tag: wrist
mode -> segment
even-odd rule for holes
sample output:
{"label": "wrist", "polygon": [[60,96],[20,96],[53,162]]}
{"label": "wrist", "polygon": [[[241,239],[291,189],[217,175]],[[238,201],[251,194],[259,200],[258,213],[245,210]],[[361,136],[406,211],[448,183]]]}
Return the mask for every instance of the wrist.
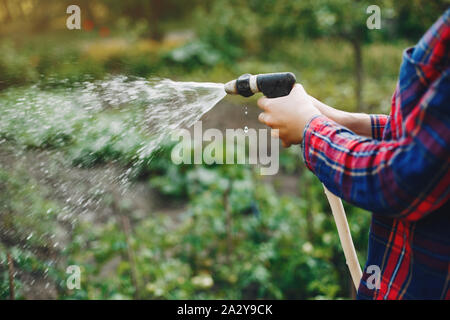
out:
{"label": "wrist", "polygon": [[316,117],[323,116],[319,111],[315,112],[311,112],[308,116],[305,117],[303,121],[304,121],[300,127],[300,131],[301,137],[300,143],[303,141],[304,137],[304,135],[309,125]]}
{"label": "wrist", "polygon": [[326,116],[322,115],[316,115],[309,120],[306,125],[302,133],[303,137],[301,144],[302,153],[304,162],[309,169],[312,170],[309,161],[311,143],[311,139],[314,131],[319,131],[323,128],[324,124],[324,120],[327,120]]}

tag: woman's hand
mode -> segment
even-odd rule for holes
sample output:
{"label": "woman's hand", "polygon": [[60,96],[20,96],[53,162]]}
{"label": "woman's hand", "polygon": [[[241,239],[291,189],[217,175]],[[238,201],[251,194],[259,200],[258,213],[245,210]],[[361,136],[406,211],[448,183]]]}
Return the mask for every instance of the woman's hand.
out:
{"label": "woman's hand", "polygon": [[257,103],[260,108],[264,110],[264,112],[260,114],[258,119],[262,123],[267,125],[273,129],[278,129],[278,135],[282,142],[283,147],[288,147],[293,144],[298,144],[302,142],[304,128],[311,118],[322,113],[314,106],[310,96],[305,91],[302,85],[296,84],[288,96],[270,99],[266,97],[260,98]]}

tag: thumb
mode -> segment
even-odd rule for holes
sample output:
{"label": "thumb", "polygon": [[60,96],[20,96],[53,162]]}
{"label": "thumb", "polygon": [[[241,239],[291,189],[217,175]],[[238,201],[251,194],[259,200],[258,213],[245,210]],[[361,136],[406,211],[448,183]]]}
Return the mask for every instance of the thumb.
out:
{"label": "thumb", "polygon": [[306,93],[304,88],[301,84],[297,83],[296,83],[290,93],[290,95],[293,94],[304,94]]}

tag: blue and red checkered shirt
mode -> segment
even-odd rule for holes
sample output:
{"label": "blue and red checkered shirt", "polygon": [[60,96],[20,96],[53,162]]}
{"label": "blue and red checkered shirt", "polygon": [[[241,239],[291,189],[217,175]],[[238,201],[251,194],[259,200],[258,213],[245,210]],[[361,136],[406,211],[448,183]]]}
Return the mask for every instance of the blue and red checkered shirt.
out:
{"label": "blue and red checkered shirt", "polygon": [[[372,138],[360,136],[322,115],[314,117],[305,128],[302,147],[304,160],[308,168],[315,173],[331,192],[353,204],[373,212],[369,240],[368,258],[358,291],[358,299],[450,299],[449,285],[450,281],[450,169],[450,8],[442,17],[430,28],[417,45],[404,51],[397,87],[392,100],[392,108],[389,116],[372,115]],[[366,268],[371,265],[379,266],[381,273],[380,288],[373,288],[368,279],[374,272]]]}

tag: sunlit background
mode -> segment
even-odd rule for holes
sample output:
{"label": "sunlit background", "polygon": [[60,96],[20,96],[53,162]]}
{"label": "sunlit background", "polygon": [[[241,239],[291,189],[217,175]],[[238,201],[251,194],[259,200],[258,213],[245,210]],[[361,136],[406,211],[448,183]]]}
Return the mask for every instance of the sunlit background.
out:
{"label": "sunlit background", "polygon": [[[310,94],[332,106],[350,111],[388,113],[403,49],[416,43],[425,30],[443,13],[448,1],[258,0],[212,0],[206,1],[148,0],[0,0],[0,299],[33,299],[347,299],[356,297],[331,215],[320,184],[304,167],[299,147],[281,150],[279,174],[265,177],[252,165],[174,165],[169,158],[173,143],[165,142],[161,148],[137,161],[140,148],[152,142],[152,135],[143,135],[140,129],[143,101],[114,101],[122,87],[111,90],[102,85],[126,76],[138,79],[168,78],[173,80],[224,83],[244,73],[292,71]],[[202,117],[204,127],[225,128],[258,128],[256,98],[227,97]],[[353,238],[361,265],[366,261],[370,214],[345,203]],[[381,10],[381,30],[369,30],[366,25],[368,5],[377,4]],[[74,4],[81,8],[81,30],[68,30],[66,8]],[[81,284],[79,289],[68,289],[66,268],[71,265],[80,266]]]}

